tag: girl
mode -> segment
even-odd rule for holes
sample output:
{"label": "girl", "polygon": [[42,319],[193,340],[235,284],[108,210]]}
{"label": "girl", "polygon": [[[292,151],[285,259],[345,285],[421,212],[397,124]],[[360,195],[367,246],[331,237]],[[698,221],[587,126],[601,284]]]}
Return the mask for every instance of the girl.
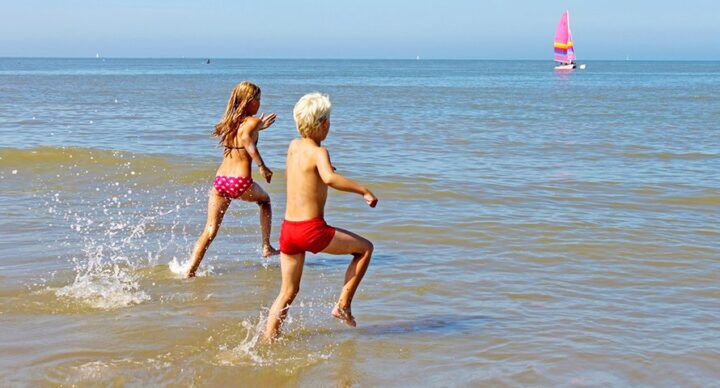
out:
{"label": "girl", "polygon": [[220,138],[219,142],[224,148],[224,158],[216,174],[213,187],[209,193],[208,216],[206,226],[194,248],[186,277],[193,277],[210,244],[215,237],[224,215],[233,198],[256,203],[260,206],[260,221],[262,233],[263,258],[280,253],[271,246],[269,239],[271,228],[271,207],[269,195],[252,179],[252,161],[256,163],[262,176],[270,184],[273,173],[265,165],[257,148],[258,132],[267,128],[273,124],[276,118],[274,112],[266,117],[263,113],[259,118],[254,117],[260,108],[261,89],[256,85],[247,81],[237,84],[232,92],[223,117],[215,126],[214,136]]}

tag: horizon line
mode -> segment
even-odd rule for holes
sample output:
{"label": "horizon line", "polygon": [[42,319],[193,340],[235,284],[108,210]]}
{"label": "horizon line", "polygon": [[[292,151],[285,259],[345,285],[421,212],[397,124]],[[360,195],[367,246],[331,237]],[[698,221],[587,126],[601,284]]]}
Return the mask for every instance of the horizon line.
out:
{"label": "horizon line", "polygon": [[[180,59],[195,60],[301,60],[327,60],[331,61],[348,60],[388,61],[392,60],[403,61],[501,61],[505,62],[516,61],[541,61],[556,62],[551,58],[543,59],[533,58],[421,58],[394,58],[372,57],[303,57],[216,57],[209,56],[197,57],[192,56],[186,57],[162,56],[161,57],[125,56],[111,56],[107,57],[103,56],[98,57],[92,56],[0,56],[0,59],[86,59],[90,60],[109,59],[142,59],[165,60],[176,60]],[[651,62],[655,61],[672,62],[715,62],[720,61],[720,58],[716,59],[664,59],[660,58],[646,59],[625,59],[619,58],[615,59],[605,58],[589,58],[584,61],[606,61],[629,62]]]}

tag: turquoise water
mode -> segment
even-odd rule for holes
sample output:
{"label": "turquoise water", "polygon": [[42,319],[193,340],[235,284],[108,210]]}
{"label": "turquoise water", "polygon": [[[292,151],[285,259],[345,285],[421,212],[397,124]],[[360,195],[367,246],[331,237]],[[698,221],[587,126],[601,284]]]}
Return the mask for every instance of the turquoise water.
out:
{"label": "turquoise water", "polygon": [[[719,379],[720,231],[716,223],[720,209],[720,62],[588,62],[588,70],[558,75],[549,61],[405,61],[215,60],[208,66],[198,59],[0,59],[0,323],[0,382],[71,383],[212,383],[357,385],[620,385],[653,384],[711,385]],[[381,198],[379,208],[369,210],[359,197],[333,192],[328,205],[328,222],[368,236],[376,245],[376,255],[354,306],[360,325],[356,331],[341,327],[328,317],[348,260],[322,255],[310,258],[285,344],[271,349],[255,341],[261,321],[280,284],[277,263],[260,259],[256,205],[235,203],[204,263],[205,277],[182,281],[172,270],[185,260],[204,223],[207,190],[222,153],[209,135],[235,83],[248,79],[262,86],[264,111],[278,113],[278,122],[261,136],[260,149],[278,179],[268,186],[275,208],[275,240],[284,205],[283,165],[287,143],[296,135],[290,110],[300,95],[317,90],[330,94],[334,107],[328,145],[338,170],[365,183]]]}

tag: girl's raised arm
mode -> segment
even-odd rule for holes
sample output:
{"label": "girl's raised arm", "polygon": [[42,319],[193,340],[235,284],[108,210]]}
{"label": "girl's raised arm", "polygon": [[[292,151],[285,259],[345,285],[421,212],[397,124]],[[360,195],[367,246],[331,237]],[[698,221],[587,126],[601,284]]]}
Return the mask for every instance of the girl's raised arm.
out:
{"label": "girl's raised arm", "polygon": [[260,124],[258,128],[259,131],[261,131],[268,128],[269,127],[275,122],[276,118],[276,114],[272,113],[267,116],[263,113],[259,116]]}
{"label": "girl's raised arm", "polygon": [[239,129],[240,142],[244,148],[258,167],[260,172],[269,184],[270,183],[273,175],[272,171],[266,167],[258,149],[255,144],[251,135],[255,129],[262,125],[261,121],[254,117],[248,117],[241,126],[240,131]]}

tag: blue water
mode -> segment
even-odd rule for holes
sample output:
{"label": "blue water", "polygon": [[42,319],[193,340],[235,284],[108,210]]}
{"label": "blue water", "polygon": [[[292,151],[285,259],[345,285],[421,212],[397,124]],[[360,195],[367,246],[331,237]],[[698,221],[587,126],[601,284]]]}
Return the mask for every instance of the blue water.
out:
{"label": "blue water", "polygon": [[[0,320],[3,324],[0,381],[60,383],[236,383],[240,377],[249,384],[470,385],[713,385],[719,378],[720,258],[720,125],[720,62],[587,62],[587,70],[564,74],[553,72],[551,61],[214,60],[208,65],[199,59],[0,59],[0,235]],[[310,259],[288,341],[282,349],[267,349],[251,340],[280,283],[277,264],[258,259],[257,209],[251,204],[234,204],[204,265],[212,268],[205,277],[185,282],[174,275],[166,263],[185,260],[205,218],[206,194],[222,152],[210,136],[234,84],[249,79],[263,88],[262,111],[278,113],[276,125],[261,134],[260,151],[278,179],[266,186],[275,205],[274,239],[284,207],[283,167],[287,143],[296,136],[291,111],[299,96],[312,91],[328,92],[333,102],[332,127],[326,144],[339,171],[368,185],[381,198],[378,209],[367,209],[359,196],[332,193],[328,207],[328,221],[366,236],[375,242],[376,256],[354,307],[361,329],[344,330],[325,318],[338,289],[347,260],[323,255]],[[55,337],[51,348],[30,339]]]}

